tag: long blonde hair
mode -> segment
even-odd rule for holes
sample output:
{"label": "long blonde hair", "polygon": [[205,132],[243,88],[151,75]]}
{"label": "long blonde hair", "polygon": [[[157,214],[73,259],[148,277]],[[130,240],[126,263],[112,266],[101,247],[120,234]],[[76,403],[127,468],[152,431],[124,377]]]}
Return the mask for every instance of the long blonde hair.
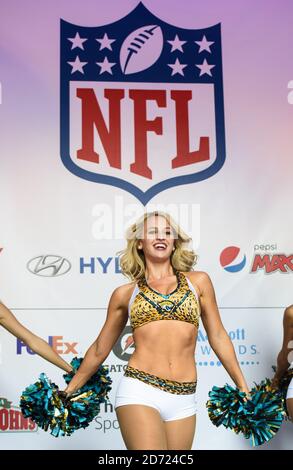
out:
{"label": "long blonde hair", "polygon": [[170,256],[170,263],[175,270],[186,272],[187,271],[192,271],[197,261],[197,256],[193,249],[188,249],[187,246],[192,240],[175,221],[170,214],[164,212],[159,210],[157,210],[147,213],[146,211],[138,220],[127,229],[126,233],[127,245],[125,249],[117,252],[116,254],[120,255],[120,266],[123,274],[132,280],[138,280],[145,276],[146,264],[143,250],[138,250],[137,246],[139,242],[139,239],[143,238],[144,223],[146,219],[152,216],[160,216],[165,217],[172,229],[176,234],[176,238],[174,242],[175,249]]}

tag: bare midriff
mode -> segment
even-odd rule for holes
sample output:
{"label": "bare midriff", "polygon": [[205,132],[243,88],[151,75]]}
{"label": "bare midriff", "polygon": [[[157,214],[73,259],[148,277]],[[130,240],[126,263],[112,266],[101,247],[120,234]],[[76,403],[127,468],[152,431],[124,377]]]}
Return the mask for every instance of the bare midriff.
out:
{"label": "bare midriff", "polygon": [[197,376],[195,360],[195,350],[197,335],[197,329],[195,325],[186,322],[175,320],[159,320],[150,322],[137,328],[133,332],[133,336],[135,343],[135,350],[130,359],[128,365],[143,371],[165,379],[181,382],[192,382],[197,380]]}

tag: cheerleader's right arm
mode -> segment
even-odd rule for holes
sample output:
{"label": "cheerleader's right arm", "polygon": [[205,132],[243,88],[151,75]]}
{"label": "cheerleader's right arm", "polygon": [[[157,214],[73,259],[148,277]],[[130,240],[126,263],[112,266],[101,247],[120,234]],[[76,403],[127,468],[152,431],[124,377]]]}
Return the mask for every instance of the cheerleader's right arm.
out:
{"label": "cheerleader's right arm", "polygon": [[25,343],[28,347],[41,357],[67,372],[71,372],[72,368],[66,361],[55,352],[47,342],[33,333],[28,329],[22,325],[12,313],[4,304],[0,302],[0,323],[5,329]]}
{"label": "cheerleader's right arm", "polygon": [[88,349],[78,370],[65,390],[67,395],[71,395],[83,386],[96,371],[101,364],[103,363],[110,353],[126,325],[128,318],[128,312],[127,305],[125,302],[125,285],[115,288],[111,296],[108,307],[106,320],[98,337]]}

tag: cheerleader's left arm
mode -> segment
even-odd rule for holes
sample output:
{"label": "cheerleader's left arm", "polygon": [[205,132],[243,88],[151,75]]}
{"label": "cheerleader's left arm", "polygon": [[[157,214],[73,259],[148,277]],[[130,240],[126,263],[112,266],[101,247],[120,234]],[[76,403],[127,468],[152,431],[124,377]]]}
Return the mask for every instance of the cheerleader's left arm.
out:
{"label": "cheerleader's left arm", "polygon": [[232,342],[223,325],[221,319],[212,282],[208,274],[202,271],[197,279],[197,283],[200,289],[201,316],[203,324],[207,334],[209,343],[211,347],[237,387],[242,391],[249,394],[249,390],[246,382],[238,362]]}
{"label": "cheerleader's left arm", "polygon": [[293,304],[285,309],[283,320],[283,342],[282,347],[277,357],[277,368],[274,376],[272,381],[274,386],[278,387],[280,380],[285,373],[289,366],[291,362],[291,358],[293,353],[292,348],[293,350]]}

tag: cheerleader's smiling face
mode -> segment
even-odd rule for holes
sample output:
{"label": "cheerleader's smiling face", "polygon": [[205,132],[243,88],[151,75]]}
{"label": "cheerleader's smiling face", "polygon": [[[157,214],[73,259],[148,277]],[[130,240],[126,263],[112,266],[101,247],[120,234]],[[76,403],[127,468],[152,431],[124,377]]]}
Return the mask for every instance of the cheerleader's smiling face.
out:
{"label": "cheerleader's smiling face", "polygon": [[151,260],[166,259],[170,258],[172,252],[175,247],[175,234],[174,229],[170,226],[168,221],[165,217],[157,215],[158,216],[151,216],[146,219],[144,223],[144,227],[143,238],[139,240],[138,247],[140,249],[142,248],[145,256]]}

